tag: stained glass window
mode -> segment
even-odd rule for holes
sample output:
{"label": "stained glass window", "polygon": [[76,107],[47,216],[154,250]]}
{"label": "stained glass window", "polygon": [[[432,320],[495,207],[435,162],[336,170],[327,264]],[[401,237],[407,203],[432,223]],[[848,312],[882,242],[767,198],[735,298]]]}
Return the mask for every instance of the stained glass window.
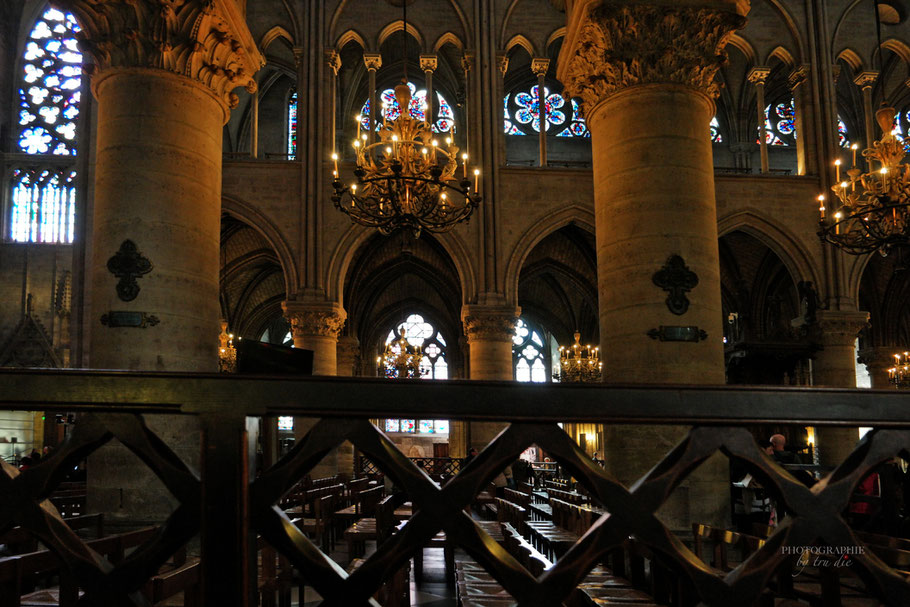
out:
{"label": "stained glass window", "polygon": [[291,416],[279,416],[277,424],[278,430],[293,431],[294,427],[294,418]]}
{"label": "stained glass window", "polygon": [[723,143],[723,137],[720,131],[720,127],[718,119],[715,116],[710,123],[710,137],[712,143]]}
{"label": "stained glass window", "polygon": [[[439,133],[454,132],[455,125],[454,114],[451,107],[439,91],[435,91],[436,99],[434,110],[436,114],[432,127],[433,132]],[[415,84],[408,82],[411,93],[411,98],[409,106],[409,112],[412,119],[426,121],[427,91],[423,89],[417,90]],[[395,97],[394,89],[390,88],[381,92],[378,99],[382,105],[380,116],[388,120],[393,121],[401,115],[401,109]],[[368,98],[362,107],[360,115],[362,128],[368,130],[370,121],[370,101]],[[381,127],[381,123],[377,127],[378,131]]]}
{"label": "stained glass window", "polygon": [[907,154],[910,154],[910,108],[908,108],[903,111],[898,112],[895,117],[895,126],[891,133],[903,139],[904,139],[904,147]]}
{"label": "stained glass window", "polygon": [[549,381],[549,375],[548,371],[550,358],[548,354],[549,348],[543,332],[529,324],[524,319],[518,319],[513,337],[513,358],[515,374],[515,379],[520,382],[528,382],[543,383]]}
{"label": "stained glass window", "polygon": [[[508,135],[533,135],[540,132],[540,116],[538,84],[525,91],[519,91],[508,94],[504,97],[504,133]],[[556,130],[556,137],[590,137],[579,102],[573,98],[568,101],[560,94],[551,92],[545,86],[544,91],[544,99],[547,116],[546,131]]]}
{"label": "stained glass window", "polygon": [[[35,22],[26,41],[18,91],[18,122],[17,145],[20,152],[31,155],[75,156],[77,152],[77,122],[82,86],[82,55],[79,50],[76,35],[81,30],[74,15],[49,7]],[[76,174],[72,167],[13,168],[10,181],[11,210],[8,238],[18,242],[69,243],[73,242],[76,191],[75,186]]]}
{"label": "stained glass window", "polygon": [[[419,314],[410,314],[392,330],[390,330],[385,341],[386,347],[396,340],[400,330],[404,329],[408,345],[422,348],[423,357],[420,362],[420,379],[448,379],[448,366],[445,358],[446,350],[446,342],[441,333],[437,330]],[[449,424],[447,420],[418,419],[385,419],[383,426],[386,432],[416,433],[425,434],[449,434]],[[386,378],[398,378],[398,369],[389,366],[382,370]]]}
{"label": "stained glass window", "polygon": [[839,145],[843,148],[849,148],[851,144],[846,124],[840,116],[838,116],[838,129]]}
{"label": "stained glass window", "polygon": [[292,90],[288,103],[288,124],[287,151],[288,159],[292,160],[296,159],[297,141],[298,109],[298,95],[296,90]]}
{"label": "stained glass window", "polygon": [[[794,144],[797,136],[795,125],[795,115],[794,102],[792,99],[788,102],[784,102],[768,105],[765,109],[765,121],[766,141],[768,145],[779,146],[789,146]],[[761,128],[759,128],[759,138]]]}

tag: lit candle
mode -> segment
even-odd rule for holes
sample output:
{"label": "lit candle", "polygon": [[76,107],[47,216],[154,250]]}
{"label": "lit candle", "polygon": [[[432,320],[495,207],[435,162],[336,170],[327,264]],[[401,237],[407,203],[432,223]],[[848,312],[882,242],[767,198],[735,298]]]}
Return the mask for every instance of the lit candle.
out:
{"label": "lit candle", "polygon": [[882,185],[883,193],[888,187],[888,167],[883,167],[880,171],[882,178]]}
{"label": "lit candle", "polygon": [[854,143],[851,147],[851,149],[853,153],[853,161],[852,165],[854,169],[856,166],[856,158],[858,147],[858,145]]}
{"label": "lit candle", "polygon": [[393,154],[397,154],[397,148],[398,136],[396,135],[392,135],[392,148]]}
{"label": "lit candle", "polygon": [[463,164],[463,178],[466,178],[466,162],[468,158],[468,154],[463,152],[462,156]]}
{"label": "lit candle", "polygon": [[338,157],[337,153],[333,153],[332,155],[332,159],[334,163],[334,173],[337,177],[338,170],[338,166],[337,161],[338,161]]}
{"label": "lit candle", "polygon": [[834,216],[837,223],[835,225],[835,229],[836,235],[839,235],[839,224],[841,217],[841,213],[837,211]]}
{"label": "lit candle", "polygon": [[474,190],[475,188],[475,193],[479,194],[479,178],[480,170],[475,168],[474,173],[475,179]]}
{"label": "lit candle", "polygon": [[840,181],[840,171],[841,161],[842,160],[838,159],[835,161],[836,173],[836,181]]}
{"label": "lit candle", "polygon": [[438,141],[434,139],[433,139],[431,143],[432,143],[433,153],[433,165],[437,164],[438,160],[437,156],[438,146]]}
{"label": "lit candle", "polygon": [[825,196],[823,195],[819,195],[817,199],[819,203],[819,211],[821,216],[821,220],[825,220],[825,208],[824,204],[825,200]]}

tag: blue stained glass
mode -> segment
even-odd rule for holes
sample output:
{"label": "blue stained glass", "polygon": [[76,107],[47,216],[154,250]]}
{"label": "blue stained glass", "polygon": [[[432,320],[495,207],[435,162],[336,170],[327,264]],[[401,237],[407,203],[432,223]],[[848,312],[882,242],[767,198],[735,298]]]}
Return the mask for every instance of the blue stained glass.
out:
{"label": "blue stained glass", "polygon": [[710,123],[710,136],[712,143],[723,143],[723,137],[720,132],[720,126],[717,118],[715,116]]}
{"label": "blue stained glass", "polygon": [[287,152],[289,161],[296,159],[297,139],[298,115],[298,96],[297,91],[293,91],[289,98],[288,109]]}
{"label": "blue stained glass", "polygon": [[16,242],[61,243],[69,243],[73,242],[76,196],[75,182],[76,173],[67,169],[59,170],[35,169],[16,169],[12,172],[11,185],[11,208],[10,239]]}
{"label": "blue stained glass", "polygon": [[76,120],[78,116],[79,94],[82,84],[81,56],[75,36],[80,30],[74,16],[50,7],[36,21],[29,35],[23,56],[24,61],[21,74],[23,84],[19,89],[19,125],[25,127],[19,131],[18,145],[20,150],[29,154],[76,155]]}
{"label": "blue stained glass", "polygon": [[[522,91],[504,97],[504,133],[511,135],[524,135],[540,132],[540,113],[538,93],[538,86],[534,85],[529,91]],[[548,89],[544,87],[544,99],[547,118],[547,131],[552,126],[562,126],[566,127],[557,133],[556,137],[586,137],[590,136],[580,111],[580,107],[577,101],[573,99],[570,104],[571,114],[565,110],[567,100],[557,93],[550,93]],[[514,110],[510,111],[510,96],[514,106]],[[521,128],[522,124],[530,128]]]}
{"label": "blue stained glass", "polygon": [[838,129],[839,145],[843,148],[850,148],[851,143],[845,122],[838,116]]}

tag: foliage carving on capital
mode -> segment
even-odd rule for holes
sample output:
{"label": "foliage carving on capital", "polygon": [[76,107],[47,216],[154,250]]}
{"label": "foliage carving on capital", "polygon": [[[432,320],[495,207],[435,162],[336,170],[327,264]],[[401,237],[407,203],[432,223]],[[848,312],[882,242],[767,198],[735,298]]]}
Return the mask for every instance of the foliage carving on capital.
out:
{"label": "foliage carving on capital", "polygon": [[869,313],[861,311],[842,311],[820,310],[817,314],[816,328],[818,333],[817,338],[822,344],[841,345],[852,344],[859,335],[860,331],[869,327]]}
{"label": "foliage carving on capital", "polygon": [[515,327],[519,317],[517,313],[472,313],[466,314],[463,318],[464,331],[469,343],[484,341],[511,341],[515,333]]}
{"label": "foliage carving on capital", "polygon": [[299,311],[287,311],[286,316],[291,325],[292,336],[312,336],[329,337],[337,339],[340,334],[346,320],[345,315],[336,311],[312,310],[303,310]]}
{"label": "foliage carving on capital", "polygon": [[93,60],[94,64],[86,67],[92,74],[100,74],[111,68],[147,68],[163,70],[188,77],[206,86],[229,108],[236,107],[240,99],[232,90],[242,86],[251,94],[258,89],[253,75],[265,64],[234,0],[58,0],[59,4],[74,13],[82,28],[79,45]]}
{"label": "foliage carving on capital", "polygon": [[733,32],[745,26],[746,18],[734,12],[704,8],[639,5],[618,5],[604,2],[593,8],[582,26],[565,67],[560,75],[568,95],[581,98],[588,109],[621,90],[642,84],[678,84],[693,87],[713,97],[719,94],[719,85],[715,80],[716,73],[726,58],[725,47]]}

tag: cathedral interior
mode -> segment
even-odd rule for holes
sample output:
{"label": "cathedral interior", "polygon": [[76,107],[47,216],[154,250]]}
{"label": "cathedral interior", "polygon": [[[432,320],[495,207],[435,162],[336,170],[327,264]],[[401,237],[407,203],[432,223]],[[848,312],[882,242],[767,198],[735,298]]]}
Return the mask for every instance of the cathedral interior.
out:
{"label": "cathedral interior", "polygon": [[[556,540],[530,537],[531,561],[477,548],[453,522],[443,561],[463,577],[431,601],[417,597],[423,564],[392,556],[355,574],[357,535],[315,513],[321,482],[344,484],[344,507],[369,510],[346,483],[368,478],[390,497],[409,485],[388,468],[409,465],[442,486],[459,470],[490,469],[462,507],[498,541],[570,506],[614,513],[609,499],[582,479],[602,475],[625,489],[674,475],[653,515],[677,540],[644,541],[650,590],[628,588],[629,603],[751,605],[745,583],[720,590],[704,581],[724,567],[700,561],[697,523],[757,534],[743,522],[788,526],[788,545],[811,544],[809,493],[789,473],[808,475],[816,499],[841,481],[844,504],[887,462],[898,471],[908,450],[906,376],[910,335],[910,167],[874,163],[868,152],[892,142],[910,154],[910,1],[900,0],[3,0],[0,5],[0,486],[15,490],[0,496],[0,603],[6,603],[2,561],[18,554],[7,534],[24,527],[85,581],[75,585],[100,604],[222,605],[293,604],[373,605],[612,605],[581,581],[606,566],[610,525],[602,519],[564,556]],[[372,185],[357,198],[368,144],[402,155],[407,145],[385,137],[401,125],[421,129],[423,160],[451,152],[449,185],[467,210],[456,223],[368,225],[357,214]],[[205,516],[175,520],[189,502],[187,484],[228,441],[222,433],[235,422],[253,437],[243,475],[282,471],[283,520],[318,521],[284,537],[241,506],[221,547],[244,557],[221,562]],[[140,546],[142,572],[186,543],[183,568],[203,557],[199,594],[181,586],[178,602],[156,602],[136,571],[105,589],[97,553],[90,572],[72,538],[53,525],[74,512],[65,490],[78,493],[77,517],[105,513],[105,526],[124,535],[148,524],[192,530]],[[876,176],[901,197],[891,223],[901,234],[874,250],[845,251],[836,203]],[[843,605],[908,605],[884,552],[860,564],[864,589]],[[297,556],[275,565],[276,555],[321,542],[327,579],[361,579],[363,585],[319,582]],[[702,416],[714,426],[744,422],[720,451],[695,457]],[[824,539],[842,545],[870,511],[828,503],[824,510],[845,524]],[[863,528],[893,539],[910,560],[902,505],[890,519]],[[798,463],[784,471],[756,450],[779,434]],[[770,490],[760,508],[731,453],[756,452],[746,468]],[[193,378],[211,382],[213,397],[168,409],[172,392],[201,390]],[[409,522],[411,547],[432,539],[427,503]],[[205,562],[233,568],[246,582],[214,584]],[[342,430],[325,420],[352,411],[373,423]],[[561,429],[538,440],[508,442],[535,423]],[[821,604],[791,588],[766,605]],[[542,574],[555,581],[535,595],[520,584]],[[147,414],[141,431],[121,420],[116,412]],[[364,543],[367,557],[390,539],[375,531]],[[470,557],[480,563],[481,591],[470,585]],[[254,527],[260,534],[259,585],[248,582],[257,561]],[[658,574],[687,577],[685,584],[658,586]],[[60,578],[56,603],[20,603],[74,605]],[[644,404],[613,407],[627,389]],[[616,525],[648,526],[631,515]],[[35,593],[51,586],[28,578]],[[43,499],[55,512],[36,514]]]}

